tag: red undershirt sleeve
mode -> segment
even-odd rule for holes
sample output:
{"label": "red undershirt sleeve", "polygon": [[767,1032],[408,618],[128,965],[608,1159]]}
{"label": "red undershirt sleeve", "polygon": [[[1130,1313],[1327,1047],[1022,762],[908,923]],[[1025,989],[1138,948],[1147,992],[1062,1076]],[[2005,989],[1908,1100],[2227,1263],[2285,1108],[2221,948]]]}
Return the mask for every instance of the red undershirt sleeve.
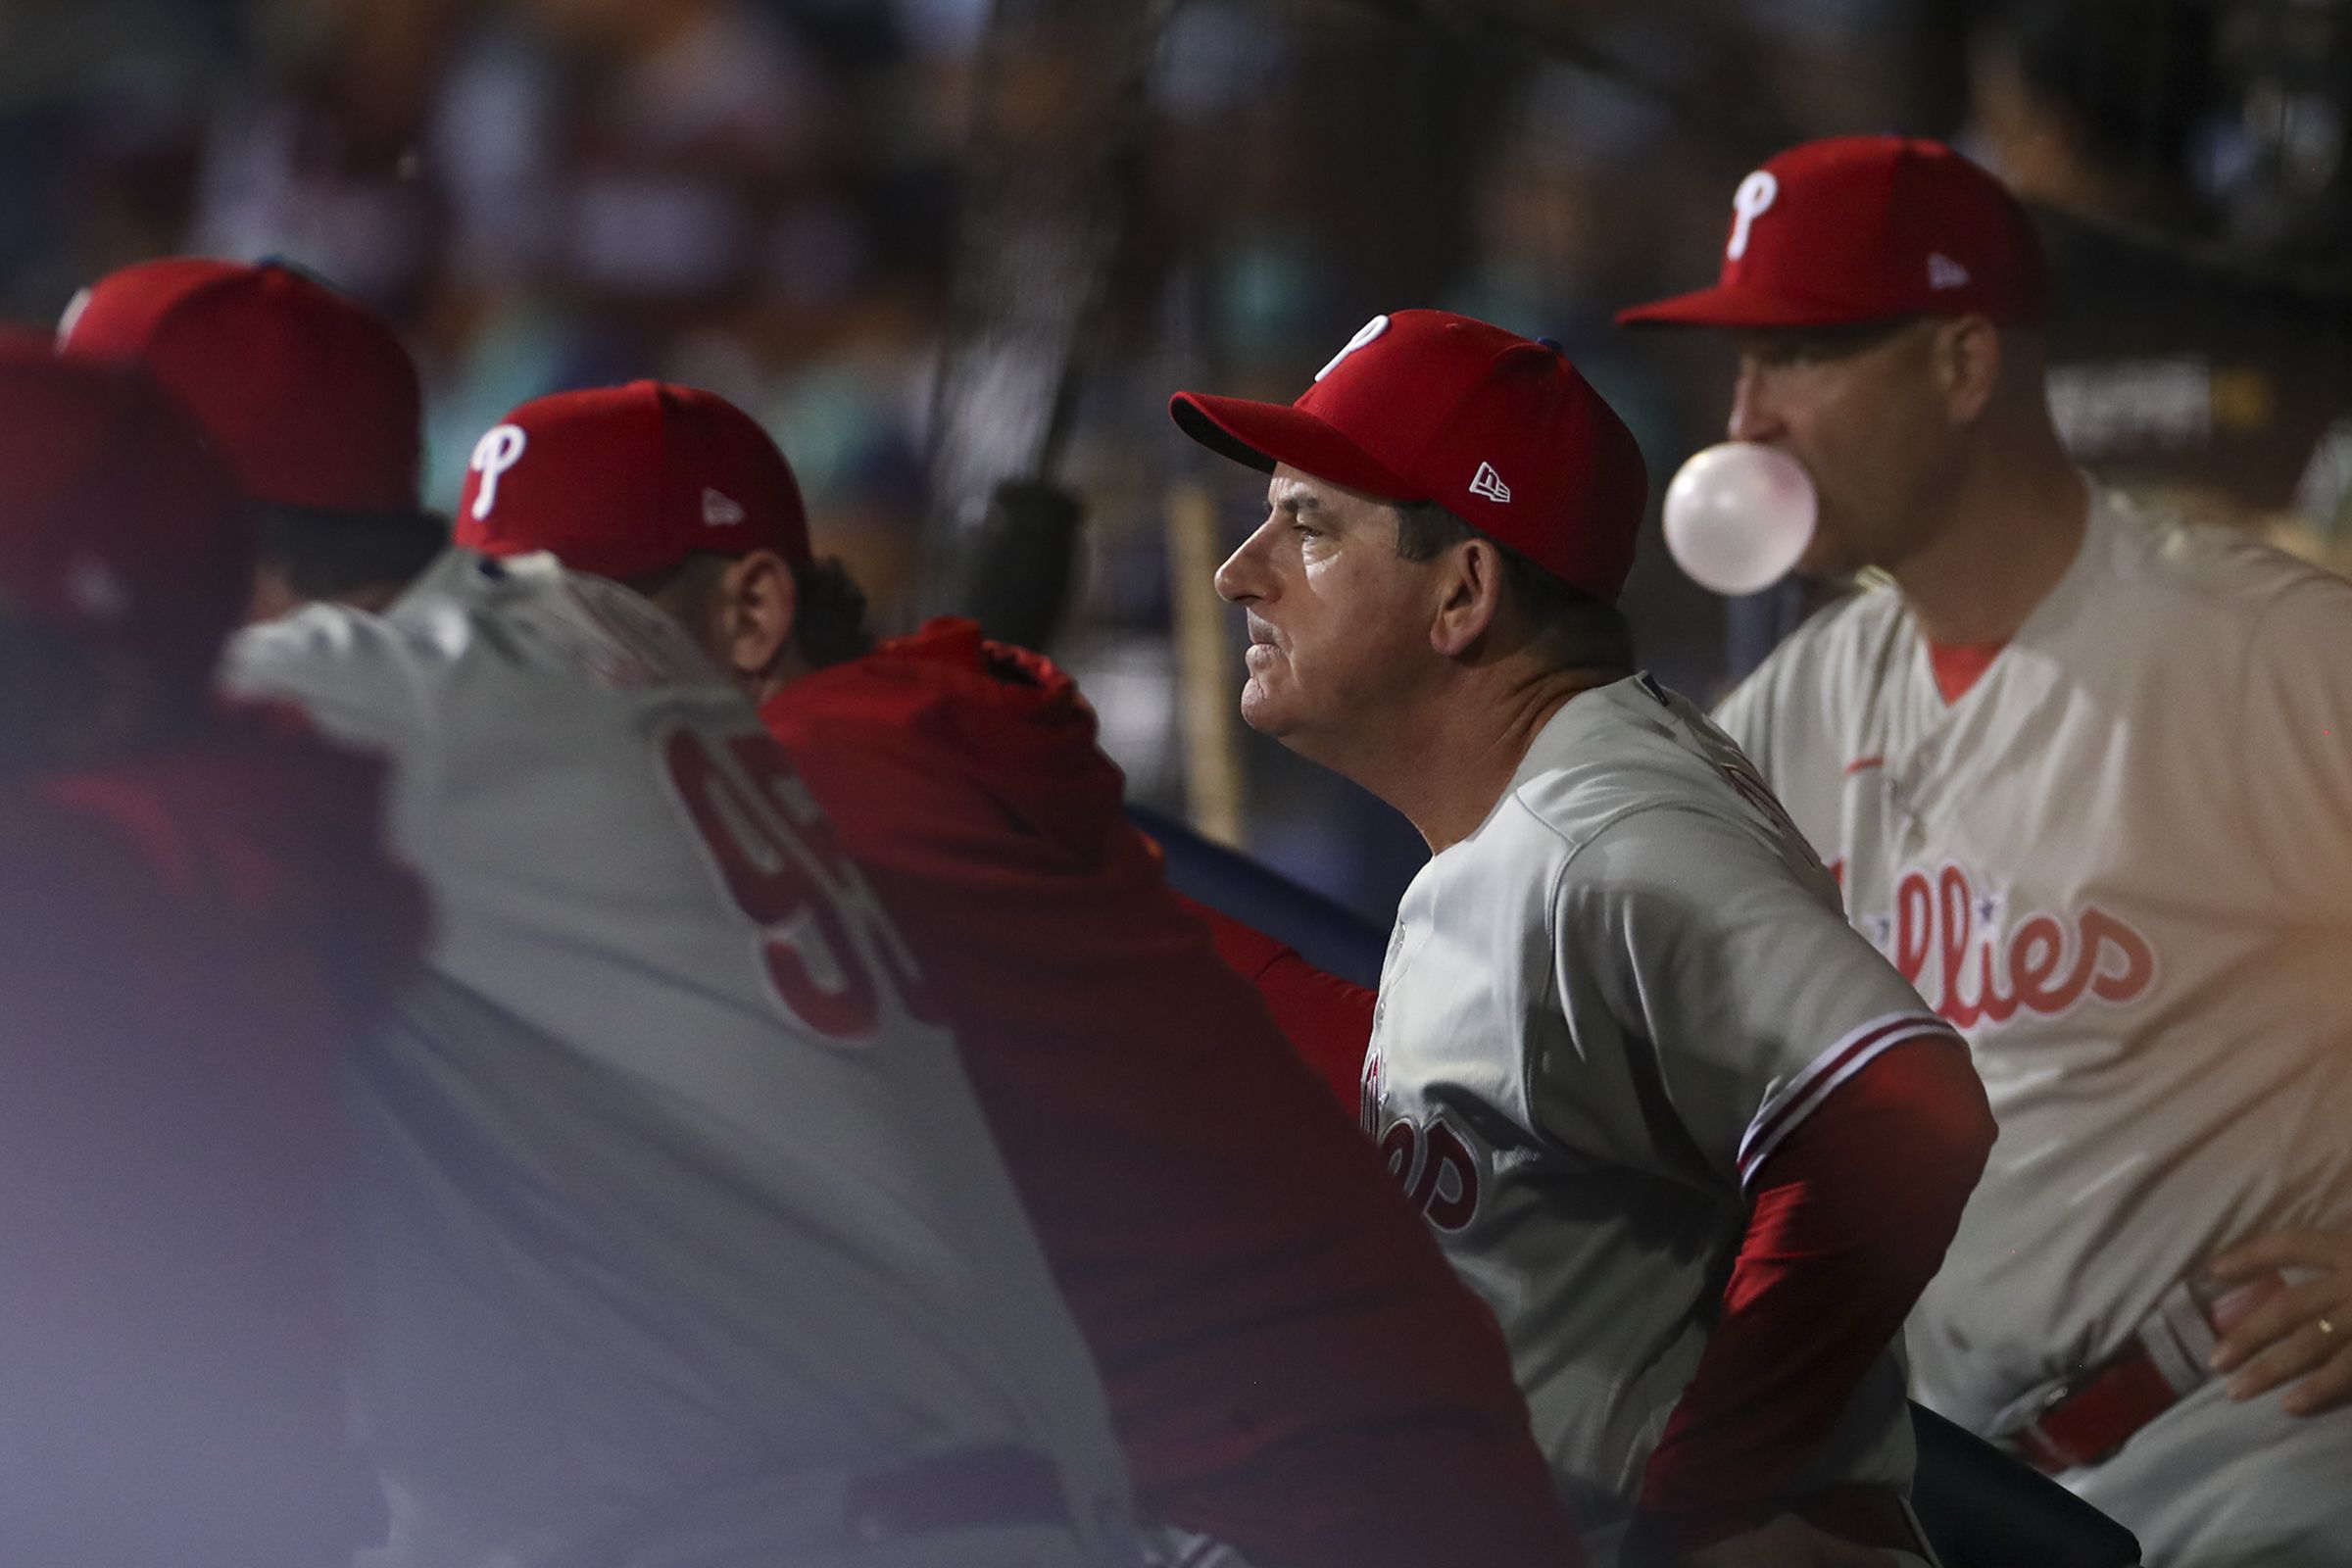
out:
{"label": "red undershirt sleeve", "polygon": [[1281,942],[1198,901],[1178,895],[1185,907],[1208,925],[1221,959],[1253,984],[1295,1051],[1321,1076],[1352,1119],[1357,1114],[1364,1056],[1371,1037],[1377,993],[1317,969]]}
{"label": "red undershirt sleeve", "polygon": [[1797,1474],[1832,1431],[1859,1379],[1892,1338],[1942,1259],[1988,1153],[1995,1127],[1965,1047],[1953,1040],[1920,1039],[1891,1049],[1831,1094],[1767,1158],[1750,1179],[1750,1220],[1724,1296],[1722,1317],[1646,1470],[1641,1509],[1674,1544],[1687,1550],[1759,1525],[1777,1509],[1767,1501]]}

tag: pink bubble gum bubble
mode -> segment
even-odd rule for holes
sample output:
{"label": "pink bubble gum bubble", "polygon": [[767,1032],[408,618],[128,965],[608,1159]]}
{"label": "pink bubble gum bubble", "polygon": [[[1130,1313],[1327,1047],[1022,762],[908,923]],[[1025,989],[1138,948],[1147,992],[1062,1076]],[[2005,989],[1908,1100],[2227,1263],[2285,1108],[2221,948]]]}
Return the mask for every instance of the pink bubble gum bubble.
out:
{"label": "pink bubble gum bubble", "polygon": [[1699,585],[1724,595],[1749,594],[1770,586],[1795,566],[1813,537],[1818,502],[1808,474],[1796,460],[1774,448],[1735,441],[1706,448],[1685,462],[1664,497],[1663,523],[1668,548],[1681,568]]}

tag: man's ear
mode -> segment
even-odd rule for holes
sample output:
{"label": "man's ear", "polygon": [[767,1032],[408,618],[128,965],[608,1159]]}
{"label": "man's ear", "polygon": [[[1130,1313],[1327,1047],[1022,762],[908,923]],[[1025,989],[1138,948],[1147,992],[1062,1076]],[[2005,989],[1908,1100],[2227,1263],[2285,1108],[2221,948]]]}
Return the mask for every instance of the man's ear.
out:
{"label": "man's ear", "polygon": [[1474,537],[1453,547],[1442,557],[1434,591],[1438,596],[1430,633],[1433,650],[1448,658],[1461,657],[1491,629],[1500,613],[1503,590],[1503,561],[1499,549],[1489,540]]}
{"label": "man's ear", "polygon": [[1936,370],[1952,422],[1963,425],[1975,423],[1990,402],[2003,372],[2004,353],[1998,329],[1987,318],[1970,314],[1941,324],[1935,341]]}
{"label": "man's ear", "polygon": [[714,645],[731,673],[749,684],[776,675],[791,650],[798,610],[798,589],[790,565],[773,551],[756,550],[731,563],[721,575],[716,593]]}

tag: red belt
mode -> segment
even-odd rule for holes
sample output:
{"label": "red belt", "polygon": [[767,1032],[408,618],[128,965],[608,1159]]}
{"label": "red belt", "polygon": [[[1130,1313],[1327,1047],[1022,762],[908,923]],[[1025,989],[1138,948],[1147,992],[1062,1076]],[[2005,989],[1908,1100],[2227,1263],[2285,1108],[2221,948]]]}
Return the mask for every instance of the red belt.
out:
{"label": "red belt", "polygon": [[2274,1271],[2206,1302],[2185,1285],[2176,1286],[2137,1330],[2132,1343],[2118,1356],[2051,1389],[2034,1414],[2001,1436],[2034,1469],[2052,1475],[2103,1461],[2142,1428],[2211,1377],[2207,1359],[2218,1338],[2287,1282]]}

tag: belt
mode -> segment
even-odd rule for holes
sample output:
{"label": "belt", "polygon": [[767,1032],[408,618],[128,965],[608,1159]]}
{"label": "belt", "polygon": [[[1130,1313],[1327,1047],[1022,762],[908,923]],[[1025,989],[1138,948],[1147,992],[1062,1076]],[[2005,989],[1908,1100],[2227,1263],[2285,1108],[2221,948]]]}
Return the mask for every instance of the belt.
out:
{"label": "belt", "polygon": [[1070,1516],[1057,1465],[1035,1450],[1011,1445],[993,1445],[947,1451],[852,1478],[844,1492],[844,1523],[855,1540],[878,1542],[967,1528],[1029,1526],[1070,1527]]}
{"label": "belt", "polygon": [[2212,1377],[2207,1361],[2219,1337],[2287,1282],[2274,1271],[2209,1299],[2185,1282],[2174,1287],[2135,1331],[2132,1342],[2118,1355],[2055,1386],[2040,1396],[2039,1407],[2027,1419],[2002,1434],[2000,1439],[2035,1469],[2049,1476],[2100,1462],[2118,1450],[2131,1437]]}

